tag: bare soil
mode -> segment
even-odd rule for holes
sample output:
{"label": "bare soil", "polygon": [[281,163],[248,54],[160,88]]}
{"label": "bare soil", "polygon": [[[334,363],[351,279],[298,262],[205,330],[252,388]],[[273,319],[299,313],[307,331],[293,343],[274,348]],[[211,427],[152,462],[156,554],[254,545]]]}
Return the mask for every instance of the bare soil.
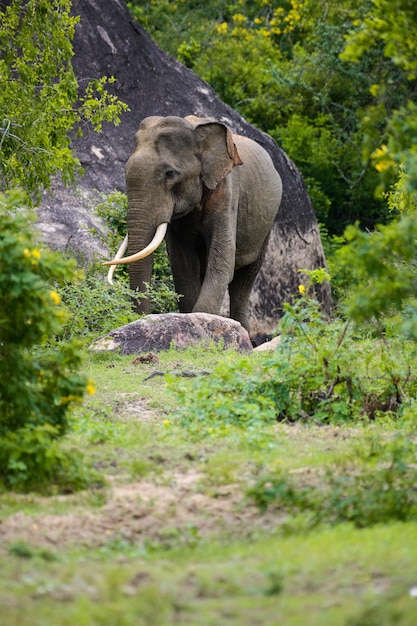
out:
{"label": "bare soil", "polygon": [[[243,507],[244,496],[237,484],[218,487],[209,495],[200,491],[198,485],[203,476],[197,472],[171,474],[169,484],[163,484],[159,476],[158,483],[147,480],[123,484],[115,484],[108,489],[106,501],[102,507],[87,510],[85,505],[74,505],[74,496],[57,496],[60,506],[67,499],[71,512],[56,514],[38,514],[30,515],[24,512],[18,512],[0,522],[0,553],[5,546],[16,541],[23,541],[34,547],[49,549],[84,547],[92,548],[102,546],[114,540],[123,540],[133,543],[148,541],[166,542],[181,537],[186,541],[188,537],[224,534],[250,535],[254,530],[271,528],[277,524],[277,514],[260,516],[258,509],[246,502]],[[108,477],[109,482],[115,479]]]}
{"label": "bare soil", "polygon": [[[124,541],[134,544],[153,542],[169,545],[179,541],[186,543],[198,537],[221,536],[249,536],[255,531],[275,528],[284,518],[275,511],[260,515],[258,508],[246,501],[242,485],[234,484],[207,487],[202,481],[204,474],[177,464],[176,470],[133,481],[129,475],[104,475],[107,487],[94,492],[46,497],[31,495],[13,496],[22,502],[22,510],[0,520],[0,555],[6,553],[7,546],[15,542],[24,542],[35,548],[53,550],[79,548],[96,548],[117,541]],[[146,401],[123,394],[121,407],[125,416],[147,422],[154,422],[161,418],[153,411],[146,408]],[[38,512],[41,508],[59,511],[52,513]],[[32,512],[24,512],[28,501]]]}

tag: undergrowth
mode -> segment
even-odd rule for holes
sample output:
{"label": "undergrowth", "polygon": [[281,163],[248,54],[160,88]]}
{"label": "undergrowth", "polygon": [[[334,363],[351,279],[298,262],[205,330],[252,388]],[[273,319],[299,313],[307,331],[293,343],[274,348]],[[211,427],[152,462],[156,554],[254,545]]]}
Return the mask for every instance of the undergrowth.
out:
{"label": "undergrowth", "polygon": [[285,305],[285,314],[279,325],[280,342],[277,348],[266,356],[243,357],[230,364],[220,363],[211,376],[181,383],[168,377],[169,387],[174,388],[179,400],[179,422],[198,438],[216,430],[234,426],[240,428],[259,427],[279,421],[327,424],[359,423],[372,421],[386,414],[398,418],[416,411],[417,378],[414,369],[416,350],[415,343],[396,336],[389,337],[386,332],[378,334],[371,329],[361,331],[342,319],[331,321],[322,316],[318,302],[305,294],[294,303]]}
{"label": "undergrowth", "polygon": [[271,507],[289,514],[293,522],[299,516],[303,517],[302,528],[311,528],[321,524],[351,523],[359,528],[395,520],[404,521],[417,518],[417,445],[415,440],[417,409],[416,397],[417,383],[414,366],[416,351],[415,343],[389,331],[389,322],[382,327],[376,325],[359,328],[342,319],[330,320],[324,317],[316,300],[309,296],[310,289],[300,285],[300,299],[285,306],[285,314],[279,325],[280,341],[274,352],[243,357],[219,364],[210,376],[180,383],[168,376],[168,387],[175,390],[178,399],[177,422],[195,440],[227,436],[241,443],[273,444],[278,422],[301,422],[305,425],[369,425],[376,421],[381,424],[401,421],[401,429],[394,438],[387,435],[371,435],[338,461],[302,475],[279,468],[263,468],[247,492],[247,497],[263,511]]}
{"label": "undergrowth", "polygon": [[404,521],[417,519],[417,471],[416,467],[417,451],[417,443],[404,434],[397,434],[392,440],[374,435],[354,448],[352,458],[339,466],[324,466],[318,474],[310,472],[302,479],[282,470],[264,473],[247,492],[248,498],[256,503],[260,510],[264,512],[271,506],[294,514],[305,513],[308,527],[314,527],[322,523],[334,524],[348,522],[359,528],[385,523],[393,520]]}

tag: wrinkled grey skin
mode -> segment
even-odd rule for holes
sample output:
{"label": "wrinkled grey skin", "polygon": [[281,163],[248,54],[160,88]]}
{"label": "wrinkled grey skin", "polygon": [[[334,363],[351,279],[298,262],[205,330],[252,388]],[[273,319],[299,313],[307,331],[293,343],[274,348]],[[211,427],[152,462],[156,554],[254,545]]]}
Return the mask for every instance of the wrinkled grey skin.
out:
{"label": "wrinkled grey skin", "polygon": [[[135,137],[135,148],[126,165],[126,178],[128,198],[128,226],[129,256],[145,248],[151,240],[159,223],[168,222],[167,246],[176,292],[183,295],[179,303],[181,312],[201,312],[219,314],[227,288],[230,295],[230,316],[249,330],[249,296],[257,274],[261,266],[271,228],[278,210],[282,193],[281,180],[270,157],[262,147],[252,140],[232,134],[224,125],[210,118],[155,117],[144,118]],[[151,282],[152,256],[129,265],[131,288],[143,290],[143,282]],[[136,310],[141,313],[149,313],[149,303],[139,298]]]}

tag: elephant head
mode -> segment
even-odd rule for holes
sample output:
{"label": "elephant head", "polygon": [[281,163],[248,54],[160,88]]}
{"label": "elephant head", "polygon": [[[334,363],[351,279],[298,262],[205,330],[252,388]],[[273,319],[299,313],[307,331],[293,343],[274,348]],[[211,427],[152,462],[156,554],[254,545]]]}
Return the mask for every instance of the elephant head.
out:
{"label": "elephant head", "polygon": [[[104,264],[112,266],[107,277],[111,283],[115,264],[130,263],[129,272],[131,288],[143,293],[146,283],[150,283],[152,268],[152,253],[162,241],[170,224],[192,212],[200,212],[204,195],[211,190],[215,190],[236,165],[241,164],[231,133],[226,126],[210,118],[198,118],[191,116],[187,118],[151,116],[143,120],[135,137],[134,149],[126,165],[126,179],[128,199],[128,235],[113,260]],[[149,302],[141,297],[134,305],[138,313],[149,313]],[[128,245],[129,256],[123,257]]]}

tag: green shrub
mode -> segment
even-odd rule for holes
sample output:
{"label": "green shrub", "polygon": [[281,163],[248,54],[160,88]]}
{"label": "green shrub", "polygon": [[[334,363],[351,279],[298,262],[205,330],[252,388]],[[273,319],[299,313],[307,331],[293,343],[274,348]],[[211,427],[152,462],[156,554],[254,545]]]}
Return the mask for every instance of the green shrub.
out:
{"label": "green shrub", "polygon": [[266,424],[275,422],[279,413],[285,414],[290,404],[289,389],[279,376],[272,379],[253,357],[246,357],[237,361],[235,365],[224,363],[217,366],[212,374],[203,378],[199,377],[191,383],[184,382],[180,383],[177,378],[166,377],[179,398],[180,412],[180,422],[189,431],[202,436],[213,429],[237,426],[247,428],[259,428]]}
{"label": "green shrub", "polygon": [[[401,338],[361,334],[348,322],[338,319],[331,321],[322,316],[318,302],[310,296],[313,284],[309,287],[300,284],[300,298],[293,303],[284,305],[285,313],[279,324],[281,341],[277,349],[266,356],[245,358],[234,361],[232,365],[222,364],[215,369],[211,376],[178,384],[177,393],[180,399],[180,422],[197,435],[228,426],[261,428],[264,424],[282,420],[295,421],[299,419],[321,423],[339,423],[375,419],[384,414],[401,415],[404,408],[413,404],[417,389],[417,379],[414,369],[416,347],[414,342],[405,343]],[[312,281],[322,279],[320,271],[307,273]]]}
{"label": "green shrub", "polygon": [[349,286],[345,291],[343,299],[343,308],[345,313],[358,323],[370,322],[381,327],[389,325],[396,328],[398,333],[408,338],[417,339],[417,300],[415,295],[417,275],[415,260],[417,255],[417,195],[408,191],[404,172],[400,172],[397,182],[385,196],[390,210],[395,217],[389,225],[381,226],[371,233],[361,231],[357,226],[349,226],[345,233],[347,244],[339,248],[334,258],[335,269],[340,270]]}
{"label": "green shrub", "polygon": [[70,281],[66,281],[59,290],[68,313],[67,319],[56,338],[60,340],[64,339],[81,338],[90,341],[109,332],[114,329],[137,319],[137,315],[133,311],[131,302],[131,291],[127,285],[126,280],[116,281],[114,285],[110,286],[103,276],[102,268],[92,264],[86,271],[84,276],[76,277]]}
{"label": "green shrub", "polygon": [[[43,345],[49,337],[58,333],[66,317],[59,294],[49,286],[50,282],[69,280],[74,274],[74,264],[61,258],[59,254],[37,247],[32,226],[34,219],[21,205],[24,197],[15,191],[0,197],[0,431],[0,482],[16,488],[29,488],[53,479],[60,481],[75,463],[58,446],[57,439],[67,432],[70,407],[82,398],[86,391],[94,392],[92,384],[79,370],[82,360],[76,343],[63,343],[55,350],[40,358],[36,357],[33,347]],[[70,482],[81,482],[81,475],[76,471]]]}
{"label": "green shrub", "polygon": [[[103,242],[106,245],[115,253],[125,236],[127,231],[127,195],[121,192],[115,191],[107,195],[103,194],[101,201],[96,206],[94,211],[104,222],[107,227],[107,232]],[[121,266],[122,269],[127,266]]]}
{"label": "green shrub", "polygon": [[307,513],[312,526],[324,523],[340,523],[349,522],[360,528],[366,527],[395,520],[404,521],[417,518],[417,493],[415,488],[417,477],[415,462],[417,450],[416,444],[402,435],[388,441],[371,439],[366,446],[352,452],[355,456],[355,467],[350,467],[348,463],[340,467],[331,466],[326,468],[324,474],[319,477],[309,474],[310,481],[300,485],[294,477],[281,471],[261,476],[253,487],[248,490],[248,496],[263,512],[272,505],[293,513]]}

